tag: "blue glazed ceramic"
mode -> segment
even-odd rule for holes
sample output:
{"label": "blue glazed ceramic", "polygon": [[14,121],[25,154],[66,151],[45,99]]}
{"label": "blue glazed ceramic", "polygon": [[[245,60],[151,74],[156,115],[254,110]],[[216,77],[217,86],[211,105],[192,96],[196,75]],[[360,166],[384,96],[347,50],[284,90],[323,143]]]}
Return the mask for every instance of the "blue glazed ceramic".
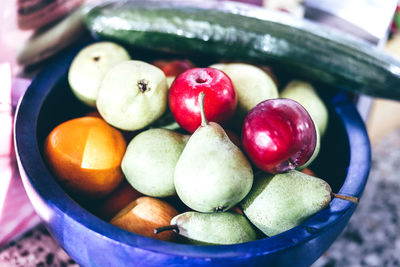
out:
{"label": "blue glazed ceramic", "polygon": [[[83,266],[227,266],[308,266],[324,253],[344,228],[356,208],[355,204],[343,200],[333,199],[328,208],[321,211],[299,226],[276,236],[242,244],[218,246],[196,246],[165,242],[137,235],[115,227],[93,215],[68,196],[57,183],[45,164],[41,150],[46,136],[55,126],[62,122],[85,113],[87,109],[74,98],[67,84],[67,71],[74,56],[81,47],[77,47],[66,52],[60,56],[35,78],[21,101],[17,112],[15,124],[15,141],[19,167],[27,193],[35,209],[57,241],[77,263]],[[334,192],[360,197],[365,186],[370,168],[370,146],[365,127],[351,100],[343,93],[328,91],[324,98],[330,110],[330,121],[327,133],[323,140],[320,155],[312,167],[317,174],[328,181]]]}

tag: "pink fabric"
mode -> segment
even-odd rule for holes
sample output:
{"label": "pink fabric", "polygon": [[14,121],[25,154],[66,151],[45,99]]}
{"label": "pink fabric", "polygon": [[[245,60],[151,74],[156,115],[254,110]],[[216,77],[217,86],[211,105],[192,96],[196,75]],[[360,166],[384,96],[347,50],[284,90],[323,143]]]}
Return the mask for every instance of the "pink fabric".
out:
{"label": "pink fabric", "polygon": [[[20,235],[40,222],[31,205],[23,187],[16,164],[16,160],[13,147],[12,131],[13,127],[12,102],[12,96],[11,67],[9,63],[2,63],[0,66],[0,121],[1,128],[0,133],[0,223],[0,247]],[[14,99],[21,97],[17,93],[24,92],[29,81],[25,80],[21,80],[13,83],[17,88],[15,88]]]}
{"label": "pink fabric", "polygon": [[22,46],[24,42],[32,33],[32,31],[22,31],[18,29],[17,24],[16,0],[9,0],[5,1],[1,1],[0,16],[0,64],[5,63],[9,63],[11,67],[11,73],[14,78],[20,71],[21,67],[17,65],[16,58],[16,54],[18,50]]}
{"label": "pink fabric", "polygon": [[24,233],[40,222],[39,218],[35,213],[28,199],[22,184],[16,164],[16,160],[14,152],[12,139],[13,119],[13,105],[15,109],[18,100],[29,84],[29,80],[19,79],[13,79],[21,69],[15,61],[15,53],[32,32],[23,32],[18,30],[16,20],[16,0],[3,1],[0,11],[0,127],[0,232],[0,247]]}

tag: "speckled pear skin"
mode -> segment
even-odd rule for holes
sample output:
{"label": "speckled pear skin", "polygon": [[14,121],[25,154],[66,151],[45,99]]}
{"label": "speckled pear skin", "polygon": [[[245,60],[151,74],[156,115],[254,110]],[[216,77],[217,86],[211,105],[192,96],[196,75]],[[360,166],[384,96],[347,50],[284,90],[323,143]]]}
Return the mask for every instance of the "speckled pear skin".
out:
{"label": "speckled pear skin", "polygon": [[249,221],[242,215],[234,212],[219,212],[209,213],[189,212],[185,212],[174,217],[171,221],[171,225],[176,224],[179,228],[179,234],[185,237],[185,241],[189,243],[201,245],[211,245],[234,244],[252,241],[257,239],[256,233]]}
{"label": "speckled pear skin", "polygon": [[231,142],[229,138],[221,126],[214,122],[210,122],[205,126],[201,126],[192,134],[181,155],[176,166],[174,180],[177,193],[180,198],[186,205],[194,210],[202,212],[225,211],[232,207],[239,202],[247,195],[251,188],[253,181],[253,173],[251,165],[241,150]]}
{"label": "speckled pear skin", "polygon": [[167,129],[151,129],[145,131],[134,137],[128,146],[122,161],[121,166],[122,170],[128,181],[136,190],[146,195],[156,197],[164,197],[176,195],[174,183],[174,172],[176,164],[189,138],[189,135],[183,135]]}
{"label": "speckled pear skin", "polygon": [[262,172],[257,173],[254,184],[251,191],[241,203],[241,206],[247,218],[258,228],[268,236],[273,236],[290,229],[300,224],[310,216],[316,213],[327,206],[331,200],[331,189],[328,183],[321,179],[293,170],[285,173],[270,175]]}

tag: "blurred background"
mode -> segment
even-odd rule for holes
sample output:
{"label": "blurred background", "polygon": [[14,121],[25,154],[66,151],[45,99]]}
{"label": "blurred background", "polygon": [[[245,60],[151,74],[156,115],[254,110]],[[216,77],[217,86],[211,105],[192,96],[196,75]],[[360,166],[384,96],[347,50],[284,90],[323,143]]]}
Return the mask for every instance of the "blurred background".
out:
{"label": "blurred background", "polygon": [[[85,33],[80,16],[73,12],[86,1],[83,0],[9,0],[1,2],[0,19],[0,121],[0,203],[0,266],[59,266],[76,265],[51,237],[42,225],[32,209],[23,189],[16,166],[12,143],[12,120],[17,102],[29,84],[32,77],[45,65],[47,60],[67,47],[84,39]],[[372,167],[369,180],[361,202],[347,227],[331,248],[312,266],[400,266],[400,180],[398,176],[400,165],[400,102],[360,96],[355,99],[358,108],[366,123],[372,146]],[[281,12],[287,13],[291,16],[312,20],[325,25],[336,28],[381,48],[396,57],[400,57],[400,34],[398,28],[400,26],[399,1],[393,0],[242,0],[245,2]]]}

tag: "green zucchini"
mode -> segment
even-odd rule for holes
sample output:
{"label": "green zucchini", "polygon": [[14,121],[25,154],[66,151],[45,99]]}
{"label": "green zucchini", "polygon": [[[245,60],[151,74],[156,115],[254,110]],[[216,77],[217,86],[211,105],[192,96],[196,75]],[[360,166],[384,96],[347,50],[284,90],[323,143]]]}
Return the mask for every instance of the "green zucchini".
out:
{"label": "green zucchini", "polygon": [[93,7],[86,15],[85,24],[96,38],[113,40],[137,47],[185,53],[207,55],[245,61],[282,66],[312,80],[355,93],[400,100],[400,62],[368,44],[329,28],[309,22],[292,18],[282,14],[273,13],[261,8],[232,2],[182,1],[145,1],[134,1],[112,2]]}

